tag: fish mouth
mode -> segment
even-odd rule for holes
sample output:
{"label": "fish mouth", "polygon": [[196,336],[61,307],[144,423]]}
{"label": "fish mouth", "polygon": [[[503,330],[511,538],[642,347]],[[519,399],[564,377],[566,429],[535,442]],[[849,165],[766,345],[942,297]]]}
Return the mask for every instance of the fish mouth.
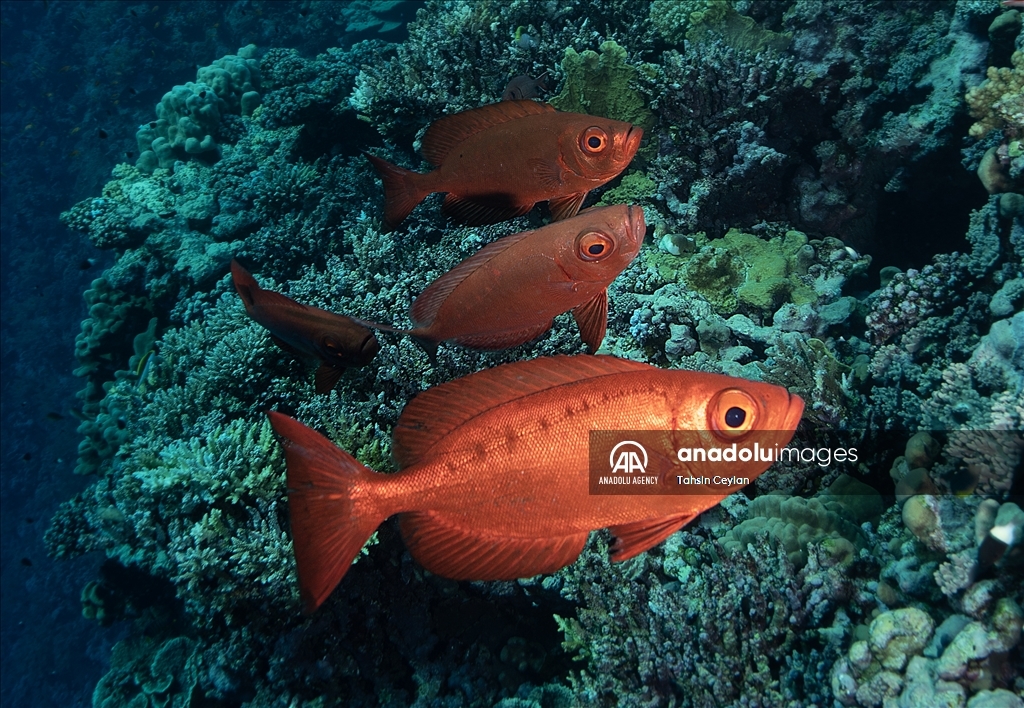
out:
{"label": "fish mouth", "polygon": [[644,131],[642,127],[632,125],[626,135],[624,151],[630,161],[638,150]]}
{"label": "fish mouth", "polygon": [[787,408],[784,419],[783,429],[787,431],[795,431],[800,422],[805,405],[803,400],[798,396],[790,393],[789,396]]}
{"label": "fish mouth", "polygon": [[627,217],[629,232],[632,237],[633,242],[638,249],[640,245],[643,241],[646,233],[646,223],[642,207],[631,205],[627,207]]}

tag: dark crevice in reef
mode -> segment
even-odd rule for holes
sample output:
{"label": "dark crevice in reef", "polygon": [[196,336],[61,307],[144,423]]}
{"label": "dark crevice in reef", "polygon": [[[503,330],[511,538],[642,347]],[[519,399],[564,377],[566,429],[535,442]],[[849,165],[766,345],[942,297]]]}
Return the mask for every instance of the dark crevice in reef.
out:
{"label": "dark crevice in reef", "polygon": [[384,145],[379,133],[371,124],[359,119],[353,111],[347,110],[339,114],[322,110],[319,105],[300,112],[297,116],[297,122],[304,125],[295,148],[295,157],[311,162],[322,156],[353,155],[368,147],[379,147]]}
{"label": "dark crevice in reef", "polygon": [[896,193],[882,192],[879,196],[875,238],[871,254],[873,258],[872,270],[875,274],[883,266],[894,266],[901,269],[920,268],[930,263],[934,254],[970,251],[970,246],[965,240],[971,210],[981,207],[987,199],[986,192],[977,176],[961,168],[959,148],[948,145],[928,155],[908,170],[903,189]]}

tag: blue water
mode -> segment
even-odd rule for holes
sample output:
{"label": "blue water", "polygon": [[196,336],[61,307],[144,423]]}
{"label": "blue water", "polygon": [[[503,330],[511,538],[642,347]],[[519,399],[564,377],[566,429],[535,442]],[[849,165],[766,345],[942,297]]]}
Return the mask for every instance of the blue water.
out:
{"label": "blue water", "polygon": [[[572,689],[576,701],[614,705],[770,705],[784,693],[789,706],[833,706],[832,674],[880,615],[908,607],[960,628],[968,622],[962,589],[991,587],[1004,608],[1024,602],[1022,543],[953,591],[934,572],[981,558],[973,526],[981,499],[1022,504],[1021,456],[1012,457],[1024,377],[1024,296],[1006,284],[1022,277],[1024,178],[1019,174],[1024,125],[1004,120],[975,138],[964,93],[1024,46],[1020,20],[993,0],[793,3],[739,0],[729,6],[757,25],[756,39],[783,49],[736,61],[739,39],[683,33],[658,20],[685,6],[671,2],[507,3],[360,3],[244,0],[128,1],[0,0],[0,636],[0,706],[89,706],[117,642],[140,637],[214,639],[192,705],[240,705],[256,696],[287,706],[290,698],[446,706],[561,707]],[[570,82],[564,48],[605,51],[607,38],[625,45],[648,122],[633,184],[609,183],[647,210],[647,247],[611,289],[608,353],[671,368],[695,368],[783,384],[806,399],[804,434],[850,428],[863,463],[825,472],[811,464],[777,469],[746,490],[749,498],[771,491],[824,498],[841,472],[856,477],[873,513],[828,518],[843,531],[793,550],[778,537],[738,530],[752,504],[741,494],[633,564],[607,564],[599,533],[576,565],[554,575],[513,583],[457,583],[424,573],[409,556],[392,521],[319,614],[304,619],[278,576],[267,582],[270,606],[290,610],[266,617],[257,587],[236,588],[238,618],[223,619],[212,598],[227,574],[208,573],[209,607],[184,609],[183,587],[92,552],[59,562],[48,555],[43,536],[59,508],[98,480],[76,473],[83,415],[74,342],[89,314],[82,293],[121,256],[60,223],[60,213],[101,194],[116,165],[140,160],[137,132],[169,89],[196,80],[196,70],[252,44],[262,59],[270,49],[291,49],[325,71],[352,68],[346,76],[288,75],[263,92],[266,133],[308,121],[291,154],[254,165],[241,150],[233,155],[253,195],[246,211],[223,203],[219,217],[262,214],[232,247],[267,257],[245,265],[310,302],[385,303],[375,315],[403,327],[404,307],[428,282],[421,272],[395,272],[403,261],[439,275],[491,239],[541,225],[543,208],[511,224],[463,231],[441,218],[438,197],[430,197],[390,236],[374,225],[384,201],[363,149],[419,170],[414,143],[431,120],[498,96],[513,73],[551,71],[549,99]],[[272,347],[254,347],[267,369],[239,374],[281,385],[266,401],[360,444],[369,458],[409,397],[430,385],[519,358],[583,351],[574,325],[565,316],[539,342],[500,354],[476,354],[442,344],[437,360],[388,332],[378,361],[342,378],[337,402],[369,416],[356,434],[281,382],[310,373]],[[734,258],[773,237],[776,252],[792,228],[806,233],[818,282],[788,280],[763,303],[733,282],[722,291],[698,259]],[[900,515],[895,461],[916,429],[931,429],[944,447],[933,492],[943,505],[941,544]],[[159,302],[160,336],[208,316],[243,318],[226,275],[230,254],[202,287],[189,281]],[[429,58],[403,86],[325,99],[316,90],[353,79],[360,61],[380,61],[365,72],[375,77],[402,42],[416,43],[409,55]],[[136,615],[105,623],[83,616],[82,590],[100,580],[135,590]],[[957,455],[949,428],[982,429],[1001,426],[1002,477]],[[333,208],[325,217],[334,254],[314,252],[286,226],[311,217],[305,197],[320,199],[329,173]],[[1019,642],[996,653],[997,686],[1024,696],[1024,651]],[[130,394],[143,410],[145,369],[129,373],[130,336],[109,369],[140,379]],[[236,246],[263,226],[295,237],[279,243],[260,231],[258,245]],[[847,565],[828,565],[854,535],[862,542]],[[765,628],[783,589],[793,615]],[[239,140],[241,114],[225,120],[224,144]],[[279,506],[252,513],[273,526],[285,517]],[[226,425],[251,413],[246,402],[215,421]],[[971,618],[989,623],[996,611],[985,603]],[[419,35],[405,27],[426,6]],[[962,677],[964,698],[985,688]],[[784,637],[787,655],[760,645]],[[210,656],[229,644],[235,654],[213,663]],[[222,221],[193,227],[205,239]],[[231,506],[243,531],[250,517]],[[161,456],[180,441],[159,440]],[[92,513],[122,514],[112,503]],[[307,99],[307,114],[286,107]],[[934,661],[956,631],[928,655]]]}

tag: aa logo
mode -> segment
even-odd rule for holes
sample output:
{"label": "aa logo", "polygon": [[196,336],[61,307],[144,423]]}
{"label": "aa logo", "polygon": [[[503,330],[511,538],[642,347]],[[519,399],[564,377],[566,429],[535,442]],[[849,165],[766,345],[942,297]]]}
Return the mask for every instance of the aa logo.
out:
{"label": "aa logo", "polygon": [[640,443],[629,440],[618,442],[612,449],[609,458],[612,474],[618,473],[623,474],[646,474],[646,469],[648,462],[648,455],[646,450]]}

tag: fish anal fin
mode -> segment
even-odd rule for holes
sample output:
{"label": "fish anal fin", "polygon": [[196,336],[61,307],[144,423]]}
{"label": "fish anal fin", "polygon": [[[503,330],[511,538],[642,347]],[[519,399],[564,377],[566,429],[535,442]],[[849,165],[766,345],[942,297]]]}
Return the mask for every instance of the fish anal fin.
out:
{"label": "fish anal fin", "polygon": [[547,332],[553,326],[553,320],[520,330],[485,333],[473,335],[465,335],[455,338],[453,341],[461,346],[472,349],[487,350],[501,350],[520,345],[533,340]]}
{"label": "fish anal fin", "polygon": [[527,161],[528,166],[534,175],[543,186],[549,189],[557,189],[561,187],[563,183],[563,171],[559,165],[553,161],[540,158],[532,158]]}
{"label": "fish anal fin", "polygon": [[497,223],[528,213],[534,204],[509,204],[507,200],[496,197],[493,201],[477,197],[473,199],[459,197],[450,193],[445,196],[442,206],[442,211],[446,216],[459,223],[469,225],[485,225]]}
{"label": "fish anal fin", "polygon": [[301,595],[305,613],[311,613],[327,598],[345,574],[369,537],[386,516],[381,516],[374,504],[363,504],[358,495],[366,493],[373,486],[377,475],[319,433],[283,414],[272,411],[267,414],[284,447],[287,467],[288,509]]}
{"label": "fish anal fin", "polygon": [[400,531],[411,554],[418,563],[434,574],[456,580],[510,580],[553,572],[575,561],[584,547],[588,536],[586,532],[551,538],[517,538],[485,533],[461,526],[432,512],[411,512],[400,515]]}
{"label": "fish anal fin", "polygon": [[599,294],[572,310],[572,314],[578,326],[582,340],[586,343],[591,353],[597,352],[606,334],[608,305],[607,290],[602,290]]}
{"label": "fish anal fin", "polygon": [[271,332],[270,338],[280,349],[301,359],[309,359],[309,354],[306,353],[293,346],[283,339],[272,333]]}
{"label": "fish anal fin", "polygon": [[344,367],[326,363],[322,363],[317,369],[315,373],[315,390],[317,394],[327,394],[334,389],[344,370]]}
{"label": "fish anal fin", "polygon": [[520,241],[532,233],[532,231],[526,231],[501,238],[488,244],[436,280],[432,282],[414,302],[411,309],[411,318],[419,326],[430,326],[443,303],[456,287],[481,266]]}
{"label": "fish anal fin", "polygon": [[527,100],[515,100],[486,105],[443,117],[434,122],[426,131],[421,142],[421,153],[425,159],[435,166],[440,166],[453,147],[475,134],[497,125],[532,115],[556,111],[550,104]]}
{"label": "fish anal fin", "polygon": [[611,560],[617,562],[627,560],[656,545],[694,519],[697,515],[680,515],[650,519],[609,527],[615,539],[610,549],[609,555]]}
{"label": "fish anal fin", "polygon": [[560,197],[553,198],[548,201],[548,205],[552,216],[553,221],[558,221],[573,217],[578,213],[583,202],[588,192],[585,191]]}
{"label": "fish anal fin", "polygon": [[598,355],[585,357],[554,356],[486,369],[431,388],[415,396],[405,407],[394,429],[393,456],[400,468],[429,458],[431,449],[464,422],[494,407],[555,387],[608,375],[649,370],[649,365],[607,356]]}

